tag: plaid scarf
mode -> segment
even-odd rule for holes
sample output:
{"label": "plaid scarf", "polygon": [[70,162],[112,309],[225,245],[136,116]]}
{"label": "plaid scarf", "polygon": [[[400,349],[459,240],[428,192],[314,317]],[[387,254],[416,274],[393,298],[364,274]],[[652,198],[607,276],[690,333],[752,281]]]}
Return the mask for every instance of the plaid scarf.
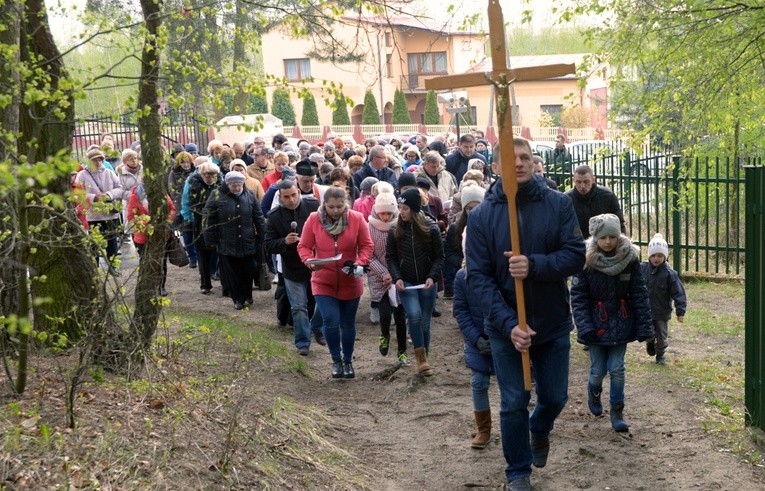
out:
{"label": "plaid scarf", "polygon": [[346,206],[346,209],[338,220],[332,220],[326,212],[323,206],[319,209],[319,218],[324,229],[332,236],[338,236],[348,227],[348,210]]}

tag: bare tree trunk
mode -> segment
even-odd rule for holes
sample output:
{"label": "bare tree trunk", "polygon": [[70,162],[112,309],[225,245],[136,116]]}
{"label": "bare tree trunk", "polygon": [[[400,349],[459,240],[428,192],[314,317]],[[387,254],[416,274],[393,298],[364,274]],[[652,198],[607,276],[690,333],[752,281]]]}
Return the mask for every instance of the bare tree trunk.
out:
{"label": "bare tree trunk", "polygon": [[[84,334],[83,319],[98,319],[101,324],[112,324],[116,322],[110,311],[99,307],[109,303],[105,295],[99,296],[98,273],[90,249],[86,244],[84,231],[77,224],[73,207],[69,205],[62,213],[51,214],[41,208],[29,209],[29,224],[39,224],[45,219],[50,221],[46,231],[34,239],[40,243],[36,254],[30,256],[29,266],[34,276],[46,275],[48,282],[32,282],[32,293],[35,298],[49,298],[51,302],[35,308],[34,325],[36,330],[65,335],[74,342]],[[19,152],[27,155],[30,162],[40,161],[55,155],[63,149],[71,149],[74,126],[74,102],[71,95],[64,89],[62,99],[21,106],[20,126],[25,139],[19,143]],[[47,91],[52,96],[68,77],[63,61],[49,29],[46,9],[43,0],[27,0],[22,33],[21,57],[23,61],[42,60],[39,64],[49,78]],[[69,191],[69,176],[65,175],[47,184],[44,192],[63,195]],[[65,117],[60,118],[54,113],[54,109],[60,110]],[[101,312],[100,317],[93,317],[93,312]]]}
{"label": "bare tree trunk", "polygon": [[138,123],[142,138],[142,150],[144,170],[144,184],[149,202],[149,206],[154,232],[147,237],[145,249],[141,262],[135,294],[134,326],[138,332],[138,349],[133,351],[135,362],[149,346],[154,335],[161,312],[161,304],[158,300],[167,237],[170,231],[168,220],[167,190],[165,184],[167,168],[163,159],[158,98],[158,90],[160,55],[161,49],[158,45],[158,32],[161,24],[160,9],[160,2],[153,0],[140,0],[147,32],[142,54],[138,101],[139,115]]}

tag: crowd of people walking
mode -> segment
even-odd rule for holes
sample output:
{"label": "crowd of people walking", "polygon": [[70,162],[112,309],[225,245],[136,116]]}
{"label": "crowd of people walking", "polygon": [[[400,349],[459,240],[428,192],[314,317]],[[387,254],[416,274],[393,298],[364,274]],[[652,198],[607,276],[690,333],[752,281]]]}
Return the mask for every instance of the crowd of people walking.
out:
{"label": "crowd of people walking", "polygon": [[[301,356],[310,356],[312,343],[327,347],[330,378],[356,378],[353,364],[358,309],[367,285],[371,307],[370,321],[379,325],[379,354],[387,357],[395,334],[395,362],[410,367],[409,343],[412,347],[415,374],[427,377],[438,375],[431,363],[431,318],[441,315],[436,298],[454,299],[452,312],[464,340],[465,363],[470,370],[476,432],[470,446],[482,450],[491,442],[492,414],[488,388],[493,377],[499,388],[499,421],[509,489],[529,490],[532,466],[545,467],[555,420],[568,401],[571,331],[576,329],[576,341],[588,349],[591,365],[586,392],[591,413],[603,415],[603,380],[609,375],[610,422],[616,432],[629,430],[625,415],[626,345],[633,341],[646,342],[646,352],[664,365],[669,338],[668,322],[673,309],[682,323],[687,303],[681,281],[667,263],[670,247],[658,233],[648,246],[648,260],[641,263],[641,251],[630,242],[619,201],[612,191],[598,184],[591,167],[582,164],[572,169],[573,187],[563,193],[544,173],[544,167],[526,139],[514,138],[515,162],[502,162],[503,155],[478,133],[462,135],[450,151],[443,139],[428,140],[425,135],[387,141],[370,139],[357,146],[351,139],[333,137],[316,145],[304,140],[292,143],[282,135],[273,136],[270,147],[261,136],[250,142],[210,142],[203,156],[193,142],[168,151],[167,201],[174,232],[182,236],[190,265],[198,277],[200,294],[212,295],[218,282],[236,310],[253,309],[253,289],[270,289],[262,274],[274,274],[277,325],[293,327],[295,348]],[[73,177],[73,186],[84,190],[83,224],[106,238],[106,247],[97,253],[109,262],[111,275],[120,275],[113,262],[121,235],[130,234],[141,257],[149,228],[139,144],[109,163],[105,152],[115,153],[113,139],[106,136],[100,145],[90,148],[81,170]],[[516,197],[521,251],[511,251],[507,200],[502,179],[514,179],[518,188]],[[533,371],[537,404],[529,415],[530,393],[525,389],[522,365],[528,354]],[[517,305],[518,286],[523,285],[524,305]],[[160,296],[167,295],[165,262]],[[525,312],[526,326],[519,325],[519,308]]]}

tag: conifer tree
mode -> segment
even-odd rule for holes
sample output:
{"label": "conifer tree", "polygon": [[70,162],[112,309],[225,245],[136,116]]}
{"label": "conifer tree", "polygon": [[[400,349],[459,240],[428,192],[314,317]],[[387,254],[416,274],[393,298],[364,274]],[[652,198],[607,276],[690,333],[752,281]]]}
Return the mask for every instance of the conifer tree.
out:
{"label": "conifer tree", "polygon": [[437,97],[435,91],[431,90],[427,92],[424,114],[424,124],[429,125],[435,125],[440,123],[440,116],[438,108]]}
{"label": "conifer tree", "polygon": [[367,90],[364,99],[364,106],[362,114],[362,124],[369,125],[380,124],[381,119],[376,100],[371,90]]}
{"label": "conifer tree", "polygon": [[397,89],[394,96],[392,123],[395,124],[410,124],[412,123],[407,104],[406,97],[402,90]]}

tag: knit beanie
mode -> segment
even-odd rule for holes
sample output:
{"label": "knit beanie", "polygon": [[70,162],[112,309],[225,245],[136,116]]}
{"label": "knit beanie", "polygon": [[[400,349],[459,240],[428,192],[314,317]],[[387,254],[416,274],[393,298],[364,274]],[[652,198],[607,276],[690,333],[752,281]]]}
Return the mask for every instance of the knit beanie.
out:
{"label": "knit beanie", "polygon": [[398,199],[398,203],[402,203],[408,206],[412,213],[417,213],[421,211],[422,201],[422,196],[419,189],[415,187],[415,188],[406,190]]}
{"label": "knit beanie", "polygon": [[373,186],[380,181],[376,178],[371,176],[363,179],[360,185],[360,191],[363,193],[370,194]]}
{"label": "knit beanie", "polygon": [[619,220],[617,216],[609,213],[598,215],[590,218],[589,223],[589,231],[594,240],[597,240],[605,236],[610,236],[619,237],[621,234],[621,229]]}
{"label": "knit beanie", "polygon": [[244,174],[236,171],[229,171],[225,177],[225,184],[236,183],[244,183],[246,179],[245,178]]}
{"label": "knit beanie", "polygon": [[392,193],[386,192],[382,192],[376,197],[375,202],[373,207],[376,213],[380,213],[387,212],[395,214],[397,207],[397,202],[395,197]]}
{"label": "knit beanie", "polygon": [[461,199],[463,208],[469,204],[475,202],[480,203],[484,198],[485,194],[485,190],[483,187],[476,184],[472,184],[464,187],[461,192]]}
{"label": "knit beanie", "polygon": [[87,153],[87,158],[90,160],[97,158],[105,159],[105,154],[97,147],[90,149]]}
{"label": "knit beanie", "polygon": [[664,258],[667,259],[669,251],[668,249],[668,245],[662,234],[656,233],[651,240],[648,245],[648,253],[649,257],[653,255],[658,253],[663,254]]}
{"label": "knit beanie", "polygon": [[399,190],[405,187],[416,187],[417,185],[416,177],[410,173],[403,173],[398,179],[398,186]]}

